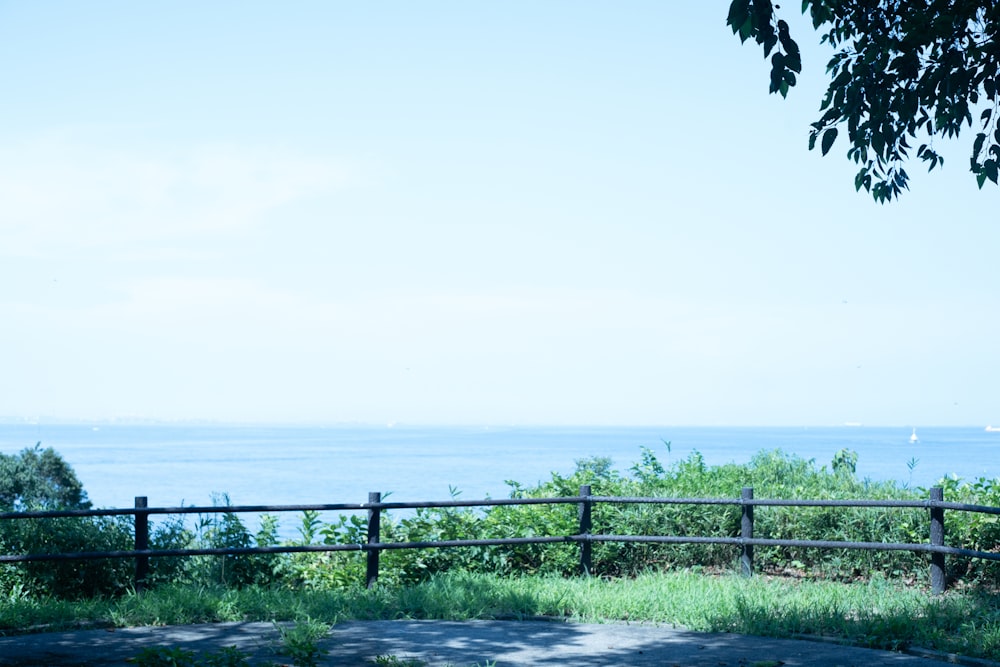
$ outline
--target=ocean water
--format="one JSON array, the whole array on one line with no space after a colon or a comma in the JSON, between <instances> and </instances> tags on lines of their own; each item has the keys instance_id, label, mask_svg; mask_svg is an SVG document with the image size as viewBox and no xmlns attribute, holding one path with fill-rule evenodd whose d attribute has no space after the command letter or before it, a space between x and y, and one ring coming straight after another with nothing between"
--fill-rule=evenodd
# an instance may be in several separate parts
<instances>
[{"instance_id":1,"label":"ocean water","mask_svg":"<svg viewBox=\"0 0 1000 667\"><path fill-rule=\"evenodd\" d=\"M577 460L595 456L608 456L622 472L640 459L643 447L651 449L665 466L699 451L708 464L744 463L761 450L779 449L828 466L836 452L845 447L858 452L858 476L928 487L949 473L967 479L1000 477L1000 433L984 431L982 427L929 427L916 429L920 442L910 443L911 428L905 427L574 427L267 427L257 426L0 424L0 453L11 454L39 442L58 451L75 470L95 507L132 507L136 496L147 496L150 507L211 504L213 494L226 493L234 504L362 503L373 490L398 501L442 500L457 492L462 499L508 496L507 479L529 485L549 478L552 472L571 473Z\"/></svg>"}]
</instances>

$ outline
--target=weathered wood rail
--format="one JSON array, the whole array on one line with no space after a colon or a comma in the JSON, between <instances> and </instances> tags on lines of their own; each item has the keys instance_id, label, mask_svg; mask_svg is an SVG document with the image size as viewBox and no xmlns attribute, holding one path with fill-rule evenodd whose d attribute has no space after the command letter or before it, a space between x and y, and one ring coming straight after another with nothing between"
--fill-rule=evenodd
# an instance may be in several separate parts
<instances>
[{"instance_id":1,"label":"weathered wood rail","mask_svg":"<svg viewBox=\"0 0 1000 667\"><path fill-rule=\"evenodd\" d=\"M674 544L725 544L739 548L742 574L749 576L754 572L753 551L755 546L773 546L830 549L855 549L879 551L906 551L930 554L930 581L933 594L943 593L946 585L945 555L1000 561L1000 553L950 547L945 544L945 510L1000 515L1000 508L943 501L942 488L931 488L927 500L799 500L755 499L752 487L745 487L739 498L682 498L593 496L590 486L581 486L579 495L570 497L461 500L414 502L383 502L379 492L370 493L366 503L190 507L147 507L147 497L135 497L135 508L0 513L0 520L38 520L69 517L134 516L135 548L127 551L18 554L0 555L0 563L117 558L135 560L135 588L141 589L148 573L150 558L210 555L233 555L357 551L367 553L366 584L370 587L378 578L380 552L388 550L565 543L578 543L580 547L580 572L586 575L592 570L591 550L594 543L603 542ZM365 543L231 548L206 548L157 550L149 548L149 517L155 515L302 512L367 512L367 529ZM399 542L380 542L380 520L383 511L427 508L486 507L509 505L548 505L573 504L578 506L579 526L577 534L517 538ZM929 511L928 543L903 543L773 539L754 537L754 507L801 507L923 508ZM741 509L740 536L633 535L593 534L592 509L600 503L671 505L738 505Z\"/></svg>"}]
</instances>

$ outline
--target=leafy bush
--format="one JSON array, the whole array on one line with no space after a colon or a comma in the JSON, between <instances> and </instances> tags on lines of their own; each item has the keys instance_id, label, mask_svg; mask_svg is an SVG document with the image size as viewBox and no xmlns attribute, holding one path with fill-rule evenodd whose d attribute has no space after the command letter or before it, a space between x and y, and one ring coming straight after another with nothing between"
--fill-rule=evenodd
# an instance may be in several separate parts
<instances>
[{"instance_id":1,"label":"leafy bush","mask_svg":"<svg viewBox=\"0 0 1000 667\"><path fill-rule=\"evenodd\" d=\"M4 553L29 554L128 550L134 546L130 522L127 518L115 517L74 518L4 521L0 547ZM133 567L131 561L116 559L39 561L20 563L13 569L17 572L17 580L33 594L50 595L68 598L80 598L111 594L126 590L132 583Z\"/></svg>"},{"instance_id":2,"label":"leafy bush","mask_svg":"<svg viewBox=\"0 0 1000 667\"><path fill-rule=\"evenodd\" d=\"M0 455L0 510L5 512L90 509L91 504L72 468L51 448L42 450L39 443L15 455ZM12 520L0 522L0 552L14 554L44 554L49 553L123 550L133 547L130 520L117 517L70 517L33 520ZM65 597L86 597L124 590L131 582L130 563L118 560L82 560L78 561L34 561L5 567L0 573L0 583L35 594Z\"/></svg>"},{"instance_id":3,"label":"leafy bush","mask_svg":"<svg viewBox=\"0 0 1000 667\"><path fill-rule=\"evenodd\" d=\"M134 519L130 516L110 517L65 517L0 521L0 554L52 554L82 552L127 551L134 549ZM51 448L42 450L39 444L12 456L0 454L0 511L84 510L92 508L87 495L71 467ZM0 570L0 588L11 591L20 590L32 595L77 598L120 594L130 589L134 582L134 561L127 559L35 561L4 565ZM273 578L278 556L250 555L244 556L151 559L147 584L153 585L179 580L236 585L270 582ZM195 534L187 529L181 519L172 519L151 528L150 543L152 549L180 549L194 546L223 547L267 546L277 544L275 519L265 519L258 533L252 537L233 512L204 518Z\"/></svg>"},{"instance_id":4,"label":"leafy bush","mask_svg":"<svg viewBox=\"0 0 1000 667\"><path fill-rule=\"evenodd\" d=\"M16 455L0 455L0 512L48 510L89 509L92 505L87 499L87 495L71 467L51 447L42 451L40 442L33 448L26 448Z\"/></svg>"},{"instance_id":5,"label":"leafy bush","mask_svg":"<svg viewBox=\"0 0 1000 667\"><path fill-rule=\"evenodd\" d=\"M743 487L754 487L756 498L836 500L841 499L926 499L927 490L856 478L857 453L847 450L838 451L829 468L779 450L760 452L746 464L707 465L698 451L666 467L646 448L626 476L613 468L610 460L602 457L581 460L571 475L552 474L550 479L530 488L509 480L510 498L576 497L582 485L590 485L595 496L737 499ZM399 519L383 515L381 541L405 542L573 535L580 529L577 503L546 505L516 505L481 508L423 508ZM927 543L929 526L926 509L908 508L757 506L755 510L755 538L824 541ZM573 574L579 571L579 545L570 543L553 544L383 551L380 564L380 582L409 584L449 570L498 574ZM928 556L911 552L787 547L756 547L754 563L759 571L847 580L869 577L874 573L915 581L927 579ZM594 534L738 537L742 510L737 505L599 503L592 506ZM652 544L607 542L592 544L592 573L601 576L634 576L649 570L672 568L733 569L737 564L740 549L731 545L689 544ZM358 553L303 557L299 575L306 584L344 586L363 580L364 554ZM995 515L949 512L948 544L984 550L997 550L1000 524ZM1000 481L980 480L974 483L946 482L947 499L1000 507ZM361 543L365 540L363 519L341 519L335 523L312 528L330 543ZM981 581L1000 582L1000 567L981 560L949 559L949 571Z\"/></svg>"},{"instance_id":6,"label":"leafy bush","mask_svg":"<svg viewBox=\"0 0 1000 667\"><path fill-rule=\"evenodd\" d=\"M1000 553L1000 515L968 512L947 512L945 520L946 542L952 546L960 546L965 548L996 553ZM1000 507L1000 478L991 479L983 477L970 481L965 481L950 475L940 480L938 486L943 488L945 500L955 502L992 507ZM960 577L972 583L982 583L994 586L1000 585L1000 562L962 557L948 559L948 570L952 578Z\"/></svg>"},{"instance_id":7,"label":"leafy bush","mask_svg":"<svg viewBox=\"0 0 1000 667\"><path fill-rule=\"evenodd\" d=\"M0 553L31 554L111 551L128 551L134 549L134 523L131 517L78 517L7 521L0 522ZM13 590L18 587L34 595L47 595L69 599L122 594L132 588L134 580L134 561L127 559L96 559L98 560L38 561L9 564L0 569L0 590ZM188 533L178 521L170 521L152 531L149 544L152 549L167 549L182 548L189 545ZM155 558L150 560L150 573L146 583L158 584L178 579L187 566L185 558Z\"/></svg>"},{"instance_id":8,"label":"leafy bush","mask_svg":"<svg viewBox=\"0 0 1000 667\"><path fill-rule=\"evenodd\" d=\"M607 457L579 460L572 475L552 474L549 479L530 487L508 480L511 499L574 497L588 484L596 497L706 498L739 499L742 487L753 487L758 499L925 499L928 491L890 482L874 482L856 477L857 454L846 449L836 453L829 468L778 450L758 452L747 464L707 465L699 452L665 466L650 449L642 449L640 460L622 474ZM316 589L351 588L364 583L367 554L360 549L325 553L257 554L151 559L150 583L188 582L211 586L281 585ZM428 508L381 515L381 542L435 542L456 540L574 536L579 530L578 503ZM508 576L519 574L572 575L579 571L580 545L570 541L560 543L386 550L380 553L379 581L388 585L417 583L447 570ZM927 509L755 506L755 538L865 542L927 543L929 528ZM738 537L742 514L738 504L601 502L592 505L592 533L610 535ZM753 560L758 571L847 580L870 577L874 573L916 582L927 579L929 558L923 553L789 547L756 547ZM42 553L50 551L129 550L132 545L132 522L122 518L72 518L0 522L0 550L7 553ZM0 584L5 590L65 596L113 594L129 588L133 565L128 559L62 563L34 563L0 568ZM649 570L676 568L736 568L740 550L733 545L600 542L592 545L592 573L601 576L635 576ZM278 544L277 518L265 514L256 533L249 530L234 512L224 511L202 515L191 531L178 519L156 526L150 541L153 549L200 548L246 548ZM367 521L359 514L346 514L324 522L317 512L303 512L296 545L363 545L367 540ZM43 479L61 479L57 485L8 483L0 488L18 489L16 503L46 502L35 489L49 489L48 498L67 488L73 502L88 503L81 487L75 496L72 471L59 465L58 455L34 448L23 458L33 463L17 470L48 470ZM1000 552L1000 519L997 515L947 512L947 543L952 546ZM1000 480L963 481L950 477L943 480L946 500L1000 507ZM979 559L948 558L948 573L972 583L1000 585L1000 564ZM230 500L223 495L214 501L224 510ZM4 470L16 469L8 460Z\"/></svg>"},{"instance_id":9,"label":"leafy bush","mask_svg":"<svg viewBox=\"0 0 1000 667\"><path fill-rule=\"evenodd\" d=\"M258 584L268 584L274 581L278 575L281 557L276 554L236 554L219 556L211 555L193 557L185 574L190 580L203 584L241 587ZM193 547L213 549L246 549L254 547L270 547L278 544L277 532L278 522L276 516L264 514L256 534L252 534L236 513L224 511L200 515L191 541ZM223 507L231 505L228 495L213 496L213 505Z\"/></svg>"},{"instance_id":10,"label":"leafy bush","mask_svg":"<svg viewBox=\"0 0 1000 667\"><path fill-rule=\"evenodd\" d=\"M291 554L282 563L278 574L285 583L294 587L300 586L317 590L355 587L364 582L366 570L365 555L360 551L341 551L337 552L302 553ZM303 511L299 530L300 538L295 544L306 546L315 544L332 545L360 545L367 541L367 523L358 515L339 515L335 520L325 523L320 520L318 511Z\"/></svg>"}]
</instances>

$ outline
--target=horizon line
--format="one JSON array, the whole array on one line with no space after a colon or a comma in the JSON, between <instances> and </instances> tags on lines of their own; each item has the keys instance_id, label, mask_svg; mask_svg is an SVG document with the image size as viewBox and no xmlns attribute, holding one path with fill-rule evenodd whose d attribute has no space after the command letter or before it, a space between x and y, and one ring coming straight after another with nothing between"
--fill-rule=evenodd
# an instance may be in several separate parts
<instances>
[{"instance_id":1,"label":"horizon line","mask_svg":"<svg viewBox=\"0 0 1000 667\"><path fill-rule=\"evenodd\" d=\"M199 426L281 428L380 428L384 429L433 428L671 428L919 428L968 428L991 429L992 423L986 425L967 423L864 423L852 421L833 423L714 423L682 422L671 423L637 422L622 423L594 422L568 422L438 421L416 422L390 420L385 422L368 420L326 420L314 419L292 420L253 420L194 418L160 418L133 416L99 417L67 417L45 416L34 417L0 416L0 425L42 426L47 425L114 426L119 425L148 426Z\"/></svg>"}]
</instances>

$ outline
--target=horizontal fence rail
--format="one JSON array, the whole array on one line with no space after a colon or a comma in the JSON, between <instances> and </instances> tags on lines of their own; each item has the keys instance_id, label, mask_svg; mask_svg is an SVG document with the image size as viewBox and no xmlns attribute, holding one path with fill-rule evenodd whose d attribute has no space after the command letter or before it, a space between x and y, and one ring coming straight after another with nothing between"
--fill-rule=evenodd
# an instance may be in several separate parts
<instances>
[{"instance_id":1,"label":"horizontal fence rail","mask_svg":"<svg viewBox=\"0 0 1000 667\"><path fill-rule=\"evenodd\" d=\"M546 498L521 498L408 502L382 502L380 493L370 493L368 503L340 503L326 504L147 507L147 497L136 497L134 508L13 512L0 513L0 521L38 520L78 517L134 516L135 546L134 550L60 553L1 554L0 563L110 559L135 559L135 589L141 590L148 574L150 557L231 556L258 554L343 552L366 552L366 585L372 586L378 578L379 553L387 550L572 543L580 544L580 570L584 575L591 572L591 546L595 543L699 544L731 545L740 549L741 570L747 577L753 573L753 548L757 546L888 551L905 551L931 554L930 580L933 594L943 593L945 586L945 555L1000 561L1000 554L947 546L944 542L944 510L1000 515L1000 507L944 502L942 488L932 488L928 500L858 500L754 499L752 487L743 488L740 498L685 498L594 496L589 486L582 486L578 496ZM149 549L149 517L158 515L267 513L304 512L367 512L366 543L228 548ZM579 532L573 535L512 538L392 542L380 542L381 513L388 510L570 504L578 506ZM816 507L915 508L928 510L930 517L927 543L860 542L758 538L753 536L753 515L755 507ZM741 507L740 536L630 535L592 534L592 508L599 504L654 505L731 505Z\"/></svg>"}]
</instances>

